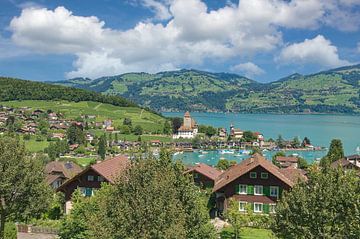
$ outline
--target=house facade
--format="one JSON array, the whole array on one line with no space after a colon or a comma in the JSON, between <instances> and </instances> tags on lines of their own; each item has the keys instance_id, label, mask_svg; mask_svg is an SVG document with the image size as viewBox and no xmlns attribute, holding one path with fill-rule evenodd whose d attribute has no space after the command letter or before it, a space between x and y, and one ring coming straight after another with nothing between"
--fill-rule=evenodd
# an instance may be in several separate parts
<instances>
[{"instance_id":1,"label":"house facade","mask_svg":"<svg viewBox=\"0 0 360 239\"><path fill-rule=\"evenodd\" d=\"M239 206L239 211L245 212L249 206L254 213L275 213L276 204L284 190L288 190L293 187L297 179L306 180L305 175L300 171L296 174L292 172L288 174L280 169L262 156L257 153L250 158L245 160L238 164L233 166L222 174L215 180L215 184L213 190L216 196L216 204L219 215L221 215L229 206L231 200L234 200ZM286 175L292 175L291 178Z\"/></svg>"},{"instance_id":2,"label":"house facade","mask_svg":"<svg viewBox=\"0 0 360 239\"><path fill-rule=\"evenodd\" d=\"M277 155L276 160L279 164L281 168L288 168L286 167L298 168L298 158L296 157L279 156L278 156Z\"/></svg>"},{"instance_id":3,"label":"house facade","mask_svg":"<svg viewBox=\"0 0 360 239\"><path fill-rule=\"evenodd\" d=\"M173 137L175 139L183 138L187 138L189 139L193 138L197 135L198 131L198 127L196 122L191 116L189 112L187 112L184 114L183 123L179 129L178 130L177 134L174 134Z\"/></svg>"},{"instance_id":4,"label":"house facade","mask_svg":"<svg viewBox=\"0 0 360 239\"><path fill-rule=\"evenodd\" d=\"M88 167L71 179L67 181L56 190L62 192L63 192L65 197L65 211L68 215L72 207L72 196L76 189L79 189L83 196L87 196L88 197L93 196L96 191L100 188L102 183L108 183L113 184L118 176L129 166L129 159L125 156L119 156L114 158L108 159L95 164Z\"/></svg>"},{"instance_id":5,"label":"house facade","mask_svg":"<svg viewBox=\"0 0 360 239\"><path fill-rule=\"evenodd\" d=\"M59 188L63 183L75 176L82 171L82 168L78 165L72 162L54 161L48 163L45 167L46 181L48 185L55 189Z\"/></svg>"},{"instance_id":6,"label":"house facade","mask_svg":"<svg viewBox=\"0 0 360 239\"><path fill-rule=\"evenodd\" d=\"M216 178L217 178L221 175L221 171L211 166L201 163L189 168L185 173L193 175L192 176L195 184L201 187L206 188L213 187L215 183Z\"/></svg>"}]
</instances>

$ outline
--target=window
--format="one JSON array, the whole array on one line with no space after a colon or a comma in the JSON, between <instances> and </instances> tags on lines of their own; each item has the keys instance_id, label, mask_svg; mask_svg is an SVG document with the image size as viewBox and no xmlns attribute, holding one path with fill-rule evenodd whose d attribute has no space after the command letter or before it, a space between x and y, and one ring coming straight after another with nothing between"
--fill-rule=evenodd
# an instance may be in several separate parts
<instances>
[{"instance_id":1,"label":"window","mask_svg":"<svg viewBox=\"0 0 360 239\"><path fill-rule=\"evenodd\" d=\"M247 185L244 185L240 184L239 187L239 194L247 194Z\"/></svg>"},{"instance_id":2,"label":"window","mask_svg":"<svg viewBox=\"0 0 360 239\"><path fill-rule=\"evenodd\" d=\"M261 203L254 203L254 212L257 213L261 213L263 210L263 204Z\"/></svg>"},{"instance_id":3,"label":"window","mask_svg":"<svg viewBox=\"0 0 360 239\"><path fill-rule=\"evenodd\" d=\"M86 194L86 188L84 187L79 187L79 189L82 195L85 196Z\"/></svg>"},{"instance_id":4,"label":"window","mask_svg":"<svg viewBox=\"0 0 360 239\"><path fill-rule=\"evenodd\" d=\"M250 172L250 178L257 178L257 173L255 172Z\"/></svg>"},{"instance_id":5,"label":"window","mask_svg":"<svg viewBox=\"0 0 360 239\"><path fill-rule=\"evenodd\" d=\"M266 172L262 172L261 175L261 179L268 179L268 173Z\"/></svg>"},{"instance_id":6,"label":"window","mask_svg":"<svg viewBox=\"0 0 360 239\"><path fill-rule=\"evenodd\" d=\"M278 197L279 195L279 187L275 186L270 186L270 196L273 197Z\"/></svg>"},{"instance_id":7,"label":"window","mask_svg":"<svg viewBox=\"0 0 360 239\"><path fill-rule=\"evenodd\" d=\"M104 177L100 176L98 176L97 179L98 182L104 182Z\"/></svg>"},{"instance_id":8,"label":"window","mask_svg":"<svg viewBox=\"0 0 360 239\"><path fill-rule=\"evenodd\" d=\"M92 175L88 175L87 178L88 181L94 181L94 176Z\"/></svg>"},{"instance_id":9,"label":"window","mask_svg":"<svg viewBox=\"0 0 360 239\"><path fill-rule=\"evenodd\" d=\"M254 195L263 195L263 186L261 185L255 185L254 188Z\"/></svg>"},{"instance_id":10,"label":"window","mask_svg":"<svg viewBox=\"0 0 360 239\"><path fill-rule=\"evenodd\" d=\"M244 212L246 211L246 206L247 202L240 201L239 204L239 211Z\"/></svg>"},{"instance_id":11,"label":"window","mask_svg":"<svg viewBox=\"0 0 360 239\"><path fill-rule=\"evenodd\" d=\"M93 191L92 188L86 188L85 191L85 196L90 197L93 195Z\"/></svg>"},{"instance_id":12,"label":"window","mask_svg":"<svg viewBox=\"0 0 360 239\"><path fill-rule=\"evenodd\" d=\"M277 204L269 204L269 213L275 213L276 205Z\"/></svg>"}]
</instances>

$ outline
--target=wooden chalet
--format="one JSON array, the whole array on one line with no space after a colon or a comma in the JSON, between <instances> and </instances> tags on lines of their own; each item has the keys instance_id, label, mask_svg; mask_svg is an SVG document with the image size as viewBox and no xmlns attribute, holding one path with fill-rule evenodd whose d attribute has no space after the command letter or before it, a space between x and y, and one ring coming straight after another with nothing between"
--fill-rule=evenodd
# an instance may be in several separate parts
<instances>
[{"instance_id":1,"label":"wooden chalet","mask_svg":"<svg viewBox=\"0 0 360 239\"><path fill-rule=\"evenodd\" d=\"M185 173L191 174L193 176L194 182L197 185L205 188L212 187L214 186L216 178L217 178L221 175L221 171L220 171L215 168L205 164L201 163L189 168Z\"/></svg>"},{"instance_id":2,"label":"wooden chalet","mask_svg":"<svg viewBox=\"0 0 360 239\"><path fill-rule=\"evenodd\" d=\"M57 190L65 194L65 212L68 214L72 207L72 203L71 201L72 195L76 189L80 189L81 193L85 196L92 196L96 190L100 188L102 183L108 183L113 184L120 173L126 170L126 169L130 164L130 162L126 156L118 156L113 158L102 161L96 164L90 166L85 169L79 173L77 175L60 186Z\"/></svg>"}]
</instances>

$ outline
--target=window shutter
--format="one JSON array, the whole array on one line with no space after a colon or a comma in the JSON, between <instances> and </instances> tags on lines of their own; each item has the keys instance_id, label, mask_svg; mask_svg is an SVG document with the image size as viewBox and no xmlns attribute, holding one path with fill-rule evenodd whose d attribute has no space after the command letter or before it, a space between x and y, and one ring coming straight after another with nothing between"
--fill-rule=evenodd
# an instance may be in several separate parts
<instances>
[{"instance_id":1,"label":"window shutter","mask_svg":"<svg viewBox=\"0 0 360 239\"><path fill-rule=\"evenodd\" d=\"M252 185L247 185L247 194L252 195L254 194L254 186Z\"/></svg>"},{"instance_id":2,"label":"window shutter","mask_svg":"<svg viewBox=\"0 0 360 239\"><path fill-rule=\"evenodd\" d=\"M282 196L282 192L283 190L280 186L279 189L278 195L280 195L277 197L281 197Z\"/></svg>"},{"instance_id":3,"label":"window shutter","mask_svg":"<svg viewBox=\"0 0 360 239\"><path fill-rule=\"evenodd\" d=\"M238 183L235 187L235 192L236 194L240 194L240 186Z\"/></svg>"},{"instance_id":4,"label":"window shutter","mask_svg":"<svg viewBox=\"0 0 360 239\"><path fill-rule=\"evenodd\" d=\"M263 204L263 212L267 214L269 214L269 204Z\"/></svg>"},{"instance_id":5,"label":"window shutter","mask_svg":"<svg viewBox=\"0 0 360 239\"><path fill-rule=\"evenodd\" d=\"M270 196L270 186L263 186L263 194L266 196Z\"/></svg>"}]
</instances>

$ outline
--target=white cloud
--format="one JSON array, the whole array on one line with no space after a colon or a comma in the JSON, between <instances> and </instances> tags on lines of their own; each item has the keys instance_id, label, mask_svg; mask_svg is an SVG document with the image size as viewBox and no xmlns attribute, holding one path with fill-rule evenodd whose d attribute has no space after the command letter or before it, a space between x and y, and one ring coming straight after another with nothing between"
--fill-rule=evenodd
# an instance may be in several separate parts
<instances>
[{"instance_id":1,"label":"white cloud","mask_svg":"<svg viewBox=\"0 0 360 239\"><path fill-rule=\"evenodd\" d=\"M263 69L262 69L258 66L255 64L251 62L247 62L245 63L241 63L237 65L231 67L230 69L231 71L243 73L245 76L250 78L255 76L260 75L265 73Z\"/></svg>"},{"instance_id":2,"label":"white cloud","mask_svg":"<svg viewBox=\"0 0 360 239\"><path fill-rule=\"evenodd\" d=\"M221 8L210 11L202 0L137 0L155 12L154 20L169 20L165 23L139 22L134 28L122 31L105 27L105 23L94 16L77 16L64 7L58 7L53 10L32 7L23 9L20 16L12 18L9 29L13 32L12 37L13 42L20 46L39 53L71 54L77 57L73 71L68 73L68 77L78 76L95 77L122 73L135 70L152 71L181 68L182 64L197 67L207 60L216 62L234 58L244 58L258 53L271 52L283 45L281 28L291 28L314 29L324 24L331 25L334 20L330 18L341 12L346 12L356 0L293 0L289 2L281 0L242 0L237 4L228 4ZM349 29L355 29L357 20L349 21ZM347 5L339 10L339 1L346 1ZM93 64L98 69L91 69ZM342 18L345 22L347 14Z\"/></svg>"},{"instance_id":3,"label":"white cloud","mask_svg":"<svg viewBox=\"0 0 360 239\"><path fill-rule=\"evenodd\" d=\"M141 4L146 7L151 9L155 14L155 19L158 20L166 20L171 18L171 15L169 11L169 7L168 2L164 2L153 0L141 0Z\"/></svg>"},{"instance_id":4,"label":"white cloud","mask_svg":"<svg viewBox=\"0 0 360 239\"><path fill-rule=\"evenodd\" d=\"M320 66L332 67L336 67L350 64L350 62L343 60L339 58L338 51L336 46L332 45L332 43L321 35L319 35L312 39L307 39L300 43L295 43L283 48L277 60L278 61L285 64L316 64Z\"/></svg>"}]
</instances>

